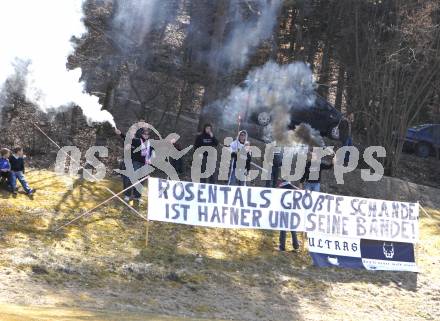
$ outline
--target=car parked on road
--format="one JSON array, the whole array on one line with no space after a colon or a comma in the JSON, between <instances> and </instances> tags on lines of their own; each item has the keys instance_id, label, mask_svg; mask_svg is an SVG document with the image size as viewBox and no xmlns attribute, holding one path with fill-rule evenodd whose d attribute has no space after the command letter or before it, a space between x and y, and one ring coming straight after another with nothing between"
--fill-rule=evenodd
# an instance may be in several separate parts
<instances>
[{"instance_id":1,"label":"car parked on road","mask_svg":"<svg viewBox=\"0 0 440 321\"><path fill-rule=\"evenodd\" d=\"M343 115L331 104L321 96L317 95L316 100L314 105L310 107L306 106L291 106L290 115L285 116L290 118L290 129L294 129L298 125L302 123L306 123L320 132L322 136L326 136L335 139L337 139L334 134L334 128L337 127ZM263 107L259 110L253 110L252 112L246 113L242 127L247 130L250 136L259 139L265 137L265 130L272 120L271 110Z\"/></svg>"},{"instance_id":2,"label":"car parked on road","mask_svg":"<svg viewBox=\"0 0 440 321\"><path fill-rule=\"evenodd\" d=\"M438 159L440 148L440 124L423 124L408 129L406 135L404 143L404 149L414 151L417 156L425 158L430 156L431 154L435 154Z\"/></svg>"}]
</instances>

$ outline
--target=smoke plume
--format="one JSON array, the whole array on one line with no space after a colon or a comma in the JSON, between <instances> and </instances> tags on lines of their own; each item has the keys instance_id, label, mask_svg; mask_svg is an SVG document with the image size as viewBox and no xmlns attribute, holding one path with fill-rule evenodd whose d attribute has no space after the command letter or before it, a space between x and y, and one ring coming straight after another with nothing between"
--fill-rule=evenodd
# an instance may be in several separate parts
<instances>
[{"instance_id":1,"label":"smoke plume","mask_svg":"<svg viewBox=\"0 0 440 321\"><path fill-rule=\"evenodd\" d=\"M223 123L228 126L234 125L239 116L243 117L258 113L266 113L270 118L270 122L266 128L264 140L269 141L275 140L278 146L290 146L301 144L312 146L324 145L320 133L303 123L294 130L289 129L291 120L290 113L294 108L311 108L315 102L315 83L311 69L305 63L297 62L286 65L280 65L272 61L251 71L242 85L234 88L226 99L215 102L213 107L219 110L224 110Z\"/></svg>"},{"instance_id":2,"label":"smoke plume","mask_svg":"<svg viewBox=\"0 0 440 321\"><path fill-rule=\"evenodd\" d=\"M247 1L237 0L231 0L229 11L229 16L233 24L232 29L222 48L213 54L215 60L226 65L229 70L232 70L244 67L248 62L250 57L260 44L271 37L275 25L277 21L277 16L283 0L274 0L270 1L266 0ZM243 5L246 10L251 12L251 18L247 18L243 11Z\"/></svg>"},{"instance_id":3,"label":"smoke plume","mask_svg":"<svg viewBox=\"0 0 440 321\"><path fill-rule=\"evenodd\" d=\"M115 1L115 11L116 13L112 22L114 38L123 50L129 50L141 46L144 42L146 37L152 29L153 27L157 27L156 23L163 20L164 14L164 7L160 0L133 0L129 1L123 0Z\"/></svg>"},{"instance_id":4,"label":"smoke plume","mask_svg":"<svg viewBox=\"0 0 440 321\"><path fill-rule=\"evenodd\" d=\"M7 78L14 75L18 69L13 65L16 59L29 62L25 78L25 92L27 99L39 106L44 111L73 103L80 106L88 120L94 122L108 122L114 125L113 116L102 108L98 101L98 97L85 93L84 84L81 80L81 69L67 70L66 66L67 58L73 51L72 36L79 37L86 31L82 21L83 13L82 8L83 0L71 0L67 1L53 0L36 1L18 0L0 1L0 42L2 46L0 53L0 87L2 87Z\"/></svg>"}]
</instances>

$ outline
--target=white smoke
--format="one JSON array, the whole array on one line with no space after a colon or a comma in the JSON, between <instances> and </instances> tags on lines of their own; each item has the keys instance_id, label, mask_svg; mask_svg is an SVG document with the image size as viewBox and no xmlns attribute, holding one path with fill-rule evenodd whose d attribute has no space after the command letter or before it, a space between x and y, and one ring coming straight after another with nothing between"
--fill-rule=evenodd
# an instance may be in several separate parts
<instances>
[{"instance_id":1,"label":"white smoke","mask_svg":"<svg viewBox=\"0 0 440 321\"><path fill-rule=\"evenodd\" d=\"M279 146L289 146L297 144L304 144L308 145L315 141L314 145L321 145L322 139L318 133L307 126L299 126L295 131L289 130L292 108L311 108L315 103L316 97L315 90L316 86L312 71L305 63L297 62L286 65L280 65L270 60L264 65L251 71L242 85L234 88L226 99L214 102L215 110L224 110L223 121L225 125L231 125L240 117L248 117L254 113L267 113L271 120L267 128L265 140L270 141L275 140ZM304 133L309 133L309 137Z\"/></svg>"},{"instance_id":2,"label":"white smoke","mask_svg":"<svg viewBox=\"0 0 440 321\"><path fill-rule=\"evenodd\" d=\"M152 44L145 45L148 36L152 31L161 29L169 23L176 23L176 17L174 12L177 8L174 1L146 0L113 0L115 13L112 22L112 27L113 37L119 46L123 53L130 53L132 50L141 49L146 55Z\"/></svg>"},{"instance_id":3,"label":"white smoke","mask_svg":"<svg viewBox=\"0 0 440 321\"><path fill-rule=\"evenodd\" d=\"M17 58L21 60L30 62L27 70L25 91L27 99L38 105L43 111L73 103L81 107L88 120L94 122L108 122L114 126L113 116L107 111L103 110L98 101L98 97L87 94L84 89L84 83L80 81L81 69L67 70L66 65L68 57L74 50L71 40L73 36L79 37L86 31L82 22L83 14L82 7L84 0L71 0L67 1L53 0L2 0L0 4L0 42L2 46L0 53L0 87L2 87L7 78L15 73L14 62Z\"/></svg>"},{"instance_id":4,"label":"white smoke","mask_svg":"<svg viewBox=\"0 0 440 321\"><path fill-rule=\"evenodd\" d=\"M131 1L121 0L116 1L116 13L113 22L113 26L116 39L118 42L124 49L132 47L136 47L142 45L146 36L151 30L154 24L161 15L161 6L159 6L160 2L157 0L133 0Z\"/></svg>"},{"instance_id":5,"label":"white smoke","mask_svg":"<svg viewBox=\"0 0 440 321\"><path fill-rule=\"evenodd\" d=\"M226 64L230 70L244 67L248 62L250 57L260 44L265 40L269 39L272 35L274 27L277 22L278 13L283 1L281 0L258 0L254 1L232 0L230 6L229 14L233 22L233 28L223 47L218 51L213 54L215 61ZM246 18L242 9L244 4L252 14L252 18Z\"/></svg>"}]
</instances>

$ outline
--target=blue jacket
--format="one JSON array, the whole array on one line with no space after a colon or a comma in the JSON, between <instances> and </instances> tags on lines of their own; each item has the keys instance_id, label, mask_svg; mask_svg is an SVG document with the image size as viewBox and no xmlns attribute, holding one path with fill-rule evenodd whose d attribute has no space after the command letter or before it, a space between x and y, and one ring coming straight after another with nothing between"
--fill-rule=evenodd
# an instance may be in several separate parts
<instances>
[{"instance_id":1,"label":"blue jacket","mask_svg":"<svg viewBox=\"0 0 440 321\"><path fill-rule=\"evenodd\" d=\"M0 158L0 171L5 172L5 170L8 170L8 172L11 168L10 164L8 159L2 158Z\"/></svg>"}]
</instances>

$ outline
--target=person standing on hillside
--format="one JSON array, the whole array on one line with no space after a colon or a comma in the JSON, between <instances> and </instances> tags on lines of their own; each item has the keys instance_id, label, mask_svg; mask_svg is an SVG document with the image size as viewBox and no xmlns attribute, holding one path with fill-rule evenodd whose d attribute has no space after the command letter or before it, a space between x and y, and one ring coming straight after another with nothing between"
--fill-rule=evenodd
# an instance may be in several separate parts
<instances>
[{"instance_id":1,"label":"person standing on hillside","mask_svg":"<svg viewBox=\"0 0 440 321\"><path fill-rule=\"evenodd\" d=\"M194 145L194 149L197 151L198 148L207 146L214 147L218 147L218 139L214 136L212 126L211 124L205 124L202 131L196 138ZM206 151L202 156L202 165L201 172L205 172L207 167L208 155ZM202 177L201 182L206 183L208 180L210 184L215 184L215 177L213 173L208 179Z\"/></svg>"},{"instance_id":2,"label":"person standing on hillside","mask_svg":"<svg viewBox=\"0 0 440 321\"><path fill-rule=\"evenodd\" d=\"M131 142L131 145L124 146L124 148L130 148L130 156L132 165L135 172L143 167L143 166L151 164L151 160L154 154L154 150L150 143L149 138L149 130L145 128L139 128L136 132ZM135 202L139 202L141 200L141 196L142 186L134 186L128 190L127 188L134 184L129 176L122 174L124 191L124 199L127 203L133 198ZM127 170L125 160L121 160L119 167L119 170L123 172ZM125 143L126 135L122 133L119 129L115 129L115 133L120 136Z\"/></svg>"},{"instance_id":3,"label":"person standing on hillside","mask_svg":"<svg viewBox=\"0 0 440 321\"><path fill-rule=\"evenodd\" d=\"M6 148L2 148L0 151L0 184L7 182L9 188L10 182L10 172L11 168L9 160L10 154L10 150Z\"/></svg>"},{"instance_id":4,"label":"person standing on hillside","mask_svg":"<svg viewBox=\"0 0 440 321\"><path fill-rule=\"evenodd\" d=\"M35 191L29 185L26 180L24 175L25 171L25 167L24 160L25 157L23 153L23 148L19 147L15 147L13 150L13 154L9 157L9 161L11 166L10 177L10 184L12 193L16 194L16 180L18 179L23 188L27 195L32 195Z\"/></svg>"},{"instance_id":5,"label":"person standing on hillside","mask_svg":"<svg viewBox=\"0 0 440 321\"><path fill-rule=\"evenodd\" d=\"M275 188L277 187L277 183L280 175L280 171L282 166L282 162L283 156L281 150L281 149L276 146L276 142L274 142L275 144L270 147L271 149L270 155L273 155L272 161L272 165L270 171L270 179L266 180L265 186L271 188ZM269 144L265 147L268 148Z\"/></svg>"},{"instance_id":6,"label":"person standing on hillside","mask_svg":"<svg viewBox=\"0 0 440 321\"><path fill-rule=\"evenodd\" d=\"M286 243L287 233L284 229L280 231L279 240L279 251L283 252L286 251ZM297 237L297 233L295 231L291 231L292 242L293 250L296 251L299 249L299 242ZM287 189L295 189L294 185L293 184L289 182L284 180L278 184L278 188Z\"/></svg>"},{"instance_id":7,"label":"person standing on hillside","mask_svg":"<svg viewBox=\"0 0 440 321\"><path fill-rule=\"evenodd\" d=\"M300 181L302 184L304 190L312 191L316 192L320 192L321 186L322 171L331 169L334 165L334 157L331 162L327 162L323 160L320 161L319 166L315 166L314 162L316 154L312 152L312 148L311 147L308 153L306 165L304 174Z\"/></svg>"},{"instance_id":8,"label":"person standing on hillside","mask_svg":"<svg viewBox=\"0 0 440 321\"><path fill-rule=\"evenodd\" d=\"M352 136L351 115L345 115L342 119L339 125L339 139L343 147L344 146L353 146ZM349 159L350 153L346 152L344 159L344 166L347 166Z\"/></svg>"},{"instance_id":9,"label":"person standing on hillside","mask_svg":"<svg viewBox=\"0 0 440 321\"><path fill-rule=\"evenodd\" d=\"M230 172L229 176L228 185L237 185L241 186L245 183L238 178L237 177L237 164L238 160L242 157L246 160L245 167L245 172L250 171L251 159L251 154L248 150L249 146L249 142L247 140L248 136L247 131L243 130L239 132L236 140L234 140L230 146L231 154L231 161ZM246 173L239 173L244 175Z\"/></svg>"},{"instance_id":10,"label":"person standing on hillside","mask_svg":"<svg viewBox=\"0 0 440 321\"><path fill-rule=\"evenodd\" d=\"M145 128L139 128L136 132L135 136L132 140L131 147L131 155L133 170L136 171L142 168L143 166L151 164L151 160L153 156L154 150L151 145L149 140L150 136L149 130ZM142 184L139 186L135 186L132 188L133 192L133 198L135 202L139 202L141 199Z\"/></svg>"}]
</instances>

